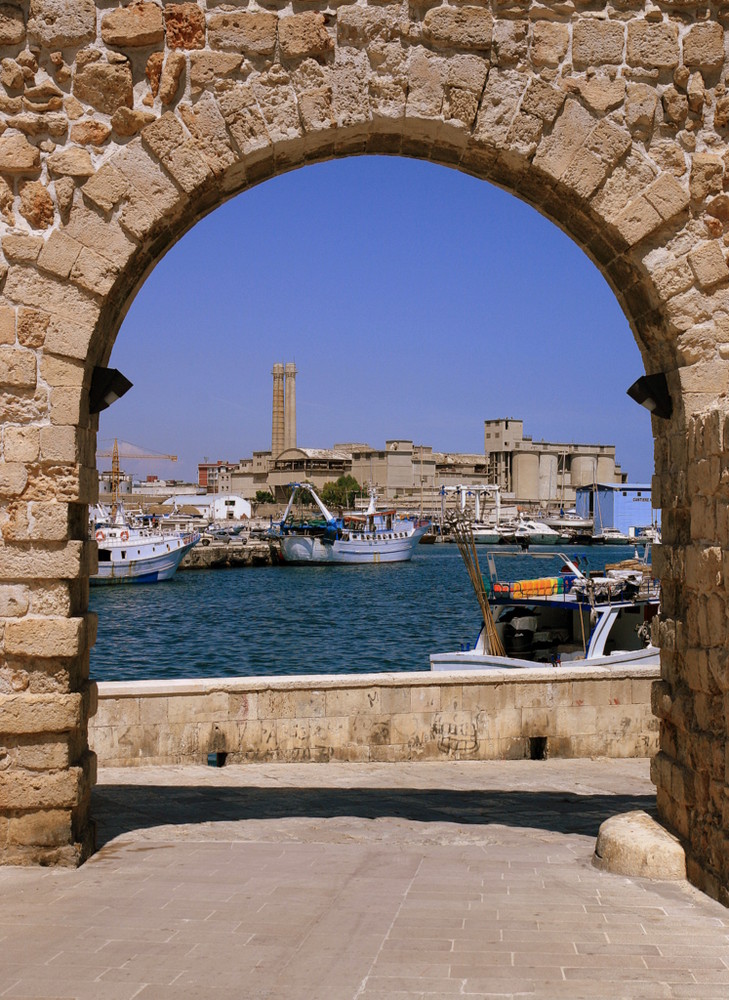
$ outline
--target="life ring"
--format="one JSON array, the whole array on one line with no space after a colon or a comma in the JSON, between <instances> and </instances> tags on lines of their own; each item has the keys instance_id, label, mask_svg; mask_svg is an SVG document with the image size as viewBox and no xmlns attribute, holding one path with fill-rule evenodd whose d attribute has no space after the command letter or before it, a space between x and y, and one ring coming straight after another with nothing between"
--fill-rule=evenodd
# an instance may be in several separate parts
<instances>
[{"instance_id":1,"label":"life ring","mask_svg":"<svg viewBox=\"0 0 729 1000\"><path fill-rule=\"evenodd\" d=\"M120 537L122 541L128 541L129 537L129 532L125 529L121 531Z\"/></svg>"},{"instance_id":2,"label":"life ring","mask_svg":"<svg viewBox=\"0 0 729 1000\"><path fill-rule=\"evenodd\" d=\"M105 533L100 529L95 532L95 537L97 541L101 541L105 539Z\"/></svg>"}]
</instances>

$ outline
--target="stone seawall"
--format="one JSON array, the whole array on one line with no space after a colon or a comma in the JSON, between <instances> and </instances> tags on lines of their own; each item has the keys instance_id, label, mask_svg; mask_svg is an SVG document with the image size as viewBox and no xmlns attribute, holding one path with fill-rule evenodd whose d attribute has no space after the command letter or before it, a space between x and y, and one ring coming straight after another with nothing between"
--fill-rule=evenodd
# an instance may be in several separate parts
<instances>
[{"instance_id":1,"label":"stone seawall","mask_svg":"<svg viewBox=\"0 0 729 1000\"><path fill-rule=\"evenodd\" d=\"M123 682L98 683L98 709L90 724L90 743L102 766L206 762L213 753L218 763L321 761L407 761L444 759L486 759L601 756L616 757L648 756L657 751L657 721L651 712L650 689L659 672L653 667L619 670L538 667L476 674L419 672L379 674Z\"/></svg>"},{"instance_id":2,"label":"stone seawall","mask_svg":"<svg viewBox=\"0 0 729 1000\"><path fill-rule=\"evenodd\" d=\"M198 544L185 555L180 566L180 570L193 569L226 568L244 566L272 565L271 554L268 542L262 541L249 542L242 544L233 541L229 543L212 543L208 545Z\"/></svg>"}]
</instances>

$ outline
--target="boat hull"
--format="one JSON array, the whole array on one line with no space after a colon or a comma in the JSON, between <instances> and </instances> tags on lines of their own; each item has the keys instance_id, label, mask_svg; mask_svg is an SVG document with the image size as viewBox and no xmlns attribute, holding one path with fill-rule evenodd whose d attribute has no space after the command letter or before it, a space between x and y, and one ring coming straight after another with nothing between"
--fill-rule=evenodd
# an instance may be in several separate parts
<instances>
[{"instance_id":1,"label":"boat hull","mask_svg":"<svg viewBox=\"0 0 729 1000\"><path fill-rule=\"evenodd\" d=\"M472 650L438 654L431 654L430 659L431 671L486 671L500 669L521 669L550 666L550 664L538 661L521 659L515 657L484 654ZM580 667L619 668L623 669L635 666L660 666L660 654L657 647L649 646L644 649L620 652L597 657L566 659L560 665L556 665L554 669Z\"/></svg>"},{"instance_id":2,"label":"boat hull","mask_svg":"<svg viewBox=\"0 0 729 1000\"><path fill-rule=\"evenodd\" d=\"M281 536L279 540L282 559L288 563L355 564L399 562L410 560L421 538L429 527L425 525L407 533L392 532L393 536L402 537L382 538L337 539L331 542L322 541L321 537L292 533Z\"/></svg>"},{"instance_id":3,"label":"boat hull","mask_svg":"<svg viewBox=\"0 0 729 1000\"><path fill-rule=\"evenodd\" d=\"M123 584L141 584L161 582L173 577L186 553L193 547L196 541L181 543L169 551L147 555L143 554L136 558L114 559L99 563L98 573L90 578L90 582L93 586Z\"/></svg>"}]
</instances>

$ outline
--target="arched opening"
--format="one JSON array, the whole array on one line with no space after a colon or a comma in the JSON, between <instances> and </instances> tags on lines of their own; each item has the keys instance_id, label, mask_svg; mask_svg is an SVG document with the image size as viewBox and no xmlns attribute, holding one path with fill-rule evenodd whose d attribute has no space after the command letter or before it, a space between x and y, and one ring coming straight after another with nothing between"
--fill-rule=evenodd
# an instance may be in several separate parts
<instances>
[{"instance_id":1,"label":"arched opening","mask_svg":"<svg viewBox=\"0 0 729 1000\"><path fill-rule=\"evenodd\" d=\"M3 438L5 645L8 742L16 761L3 779L14 838L2 856L75 864L89 848L88 800L94 765L85 744L94 691L86 682L95 622L86 615L94 549L85 541L86 507L95 495L95 418L89 416L88 391L92 368L107 361L124 311L158 258L204 214L245 188L306 163L366 152L423 158L499 184L534 206L568 232L598 265L627 315L648 372L666 372L675 407L670 421L656 424L656 498L664 511L664 544L658 566L663 583L662 672L653 702L662 726L662 747L654 768L661 816L690 844L692 877L717 895L729 880L722 804L727 782L720 765L726 747L724 551L727 547L724 424L729 385L725 331L729 269L725 260L725 31L720 20L652 9L599 17L564 10L548 20L479 6L398 9L354 3L325 13L203 10L198 4L151 10L143 32L126 8L98 10L90 0L59 19L54 4L23 5L3 20L7 86L18 91L3 110L2 167L11 179L3 196L5 424L14 429ZM27 738L34 733L55 749L36 766ZM38 116L64 109L60 119L21 117L28 101Z\"/></svg>"},{"instance_id":2,"label":"arched opening","mask_svg":"<svg viewBox=\"0 0 729 1000\"><path fill-rule=\"evenodd\" d=\"M366 442L380 450L388 440L409 439L446 459L459 453L484 454L484 420L510 415L524 421L524 435L545 442L592 442L596 451L613 453L632 482L650 482L653 462L650 422L625 395L625 387L641 369L641 357L614 296L593 264L561 230L510 194L451 169L407 158L351 157L287 173L246 192L197 223L158 263L127 313L109 362L133 378L135 389L100 417L100 438L139 442L145 450L179 454L177 465L147 463L136 468L195 483L198 463L206 454L232 462L271 449L270 365L277 357L297 358L299 444L313 449L337 449L339 442ZM100 614L99 634L92 656L92 678L102 680L428 670L430 653L473 642L477 611L454 547L446 548L432 578L394 584L395 575L358 574L354 580L315 574L282 592L280 572L218 576L213 594L202 587L211 575L182 574L176 578L174 608L155 602L154 636L146 636L141 623L149 596L92 588L92 609ZM425 504L429 513L442 507L436 491L456 475L434 472L438 482L382 496L381 502ZM593 569L612 558L597 547L591 551ZM557 502L560 482L557 469L548 488ZM444 600L428 601L440 589Z\"/></svg>"}]
</instances>

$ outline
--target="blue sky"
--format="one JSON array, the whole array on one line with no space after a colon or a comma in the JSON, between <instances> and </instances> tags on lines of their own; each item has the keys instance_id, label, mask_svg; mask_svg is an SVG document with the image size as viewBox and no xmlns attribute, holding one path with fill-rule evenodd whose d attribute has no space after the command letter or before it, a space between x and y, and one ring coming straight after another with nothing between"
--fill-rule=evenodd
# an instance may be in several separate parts
<instances>
[{"instance_id":1,"label":"blue sky","mask_svg":"<svg viewBox=\"0 0 729 1000\"><path fill-rule=\"evenodd\" d=\"M607 283L582 251L552 223L512 195L454 170L403 158L359 157L310 166L270 180L228 202L196 225L156 266L134 301L117 338L111 362L131 379L135 388L101 415L100 441L118 437L154 452L179 454L179 463L125 463L129 471L193 479L202 458L234 460L271 445L271 366L276 360L297 362L298 444L327 448L337 441L364 441L379 447L390 437L410 438L438 450L483 452L483 419L522 417L526 434L544 440L615 443L618 459L633 481L649 481L654 466L649 416L625 395L626 387L644 371L632 333Z\"/></svg>"}]
</instances>

